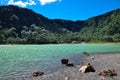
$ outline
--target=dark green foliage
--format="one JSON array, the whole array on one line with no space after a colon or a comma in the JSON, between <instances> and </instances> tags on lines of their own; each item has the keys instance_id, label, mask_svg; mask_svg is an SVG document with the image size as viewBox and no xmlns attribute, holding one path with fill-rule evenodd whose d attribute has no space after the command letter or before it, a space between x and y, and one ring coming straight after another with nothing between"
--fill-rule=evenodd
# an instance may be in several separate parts
<instances>
[{"instance_id":1,"label":"dark green foliage","mask_svg":"<svg viewBox=\"0 0 120 80\"><path fill-rule=\"evenodd\" d=\"M31 10L25 8L21 8L16 6L9 5L11 6L0 6L0 44L38 44L55 43L53 44L62 43L66 43L79 42L77 43L84 42L120 42L120 9L117 9L115 10L99 16L94 17L84 21L75 21L56 19L52 20L45 17L39 14L37 14Z\"/></svg>"},{"instance_id":2,"label":"dark green foliage","mask_svg":"<svg viewBox=\"0 0 120 80\"><path fill-rule=\"evenodd\" d=\"M3 44L5 42L5 38L4 34L2 30L0 30L0 44Z\"/></svg>"},{"instance_id":3,"label":"dark green foliage","mask_svg":"<svg viewBox=\"0 0 120 80\"><path fill-rule=\"evenodd\" d=\"M82 54L86 56L87 56L91 55L87 52L83 52Z\"/></svg>"}]
</instances>

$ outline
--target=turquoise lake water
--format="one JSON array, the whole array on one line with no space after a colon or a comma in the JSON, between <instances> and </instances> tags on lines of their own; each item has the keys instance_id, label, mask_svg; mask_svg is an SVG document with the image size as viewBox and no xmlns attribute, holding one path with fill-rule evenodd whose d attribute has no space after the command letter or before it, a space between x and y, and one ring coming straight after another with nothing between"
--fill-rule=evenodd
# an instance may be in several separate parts
<instances>
[{"instance_id":1,"label":"turquoise lake water","mask_svg":"<svg viewBox=\"0 0 120 80\"><path fill-rule=\"evenodd\" d=\"M81 58L81 53L86 52L92 53L107 52L120 52L120 44L52 44L48 45L0 45L0 78L11 77L32 76L31 75L32 72L37 70L46 72L46 74L51 72L56 71L59 69L66 67L60 64L60 60L63 58L69 58L71 61L72 62L76 64L76 65L81 63L79 62Z\"/></svg>"}]
</instances>

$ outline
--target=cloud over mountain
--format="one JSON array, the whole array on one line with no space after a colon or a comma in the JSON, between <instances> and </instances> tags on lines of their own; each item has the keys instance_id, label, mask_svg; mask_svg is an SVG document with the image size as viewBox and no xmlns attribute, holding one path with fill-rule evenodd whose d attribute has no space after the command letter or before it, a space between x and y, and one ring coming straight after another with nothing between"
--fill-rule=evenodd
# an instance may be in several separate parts
<instances>
[{"instance_id":1,"label":"cloud over mountain","mask_svg":"<svg viewBox=\"0 0 120 80\"><path fill-rule=\"evenodd\" d=\"M8 3L8 5L16 5L21 7L25 7L29 5L36 5L35 1L33 0L29 0L25 2L24 2L20 0L19 1L9 0Z\"/></svg>"},{"instance_id":2,"label":"cloud over mountain","mask_svg":"<svg viewBox=\"0 0 120 80\"><path fill-rule=\"evenodd\" d=\"M14 0L9 0L7 4L10 5L16 5L22 7L30 6L38 4L36 2L38 1L41 5L45 5L49 3L57 2L57 1L61 2L63 0L25 0L27 1L17 0L18 1ZM1 1L0 3L2 3L6 1Z\"/></svg>"}]
</instances>

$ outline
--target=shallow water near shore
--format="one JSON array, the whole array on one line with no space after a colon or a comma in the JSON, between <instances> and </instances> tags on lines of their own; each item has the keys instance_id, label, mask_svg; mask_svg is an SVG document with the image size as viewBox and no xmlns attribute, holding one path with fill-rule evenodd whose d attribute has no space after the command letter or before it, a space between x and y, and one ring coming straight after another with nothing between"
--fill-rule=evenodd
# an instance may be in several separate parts
<instances>
[{"instance_id":1,"label":"shallow water near shore","mask_svg":"<svg viewBox=\"0 0 120 80\"><path fill-rule=\"evenodd\" d=\"M84 52L94 53L109 52L120 52L120 44L50 44L48 45L0 45L0 78L16 77L27 76L31 76L31 74L32 72L37 70L44 71L45 73L45 74L53 72L59 70L57 69L65 68L65 66L61 65L60 60L63 58L68 58L72 61L69 62L73 62L75 65L79 65L80 64L81 54Z\"/></svg>"}]
</instances>

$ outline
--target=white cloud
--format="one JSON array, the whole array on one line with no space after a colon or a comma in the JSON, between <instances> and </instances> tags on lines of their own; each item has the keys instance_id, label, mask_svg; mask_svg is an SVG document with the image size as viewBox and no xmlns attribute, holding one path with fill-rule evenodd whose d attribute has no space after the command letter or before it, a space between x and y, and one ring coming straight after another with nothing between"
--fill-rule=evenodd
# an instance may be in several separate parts
<instances>
[{"instance_id":1,"label":"white cloud","mask_svg":"<svg viewBox=\"0 0 120 80\"><path fill-rule=\"evenodd\" d=\"M61 2L61 0L39 0L40 4L43 5L50 3L56 2L57 1Z\"/></svg>"},{"instance_id":2,"label":"white cloud","mask_svg":"<svg viewBox=\"0 0 120 80\"><path fill-rule=\"evenodd\" d=\"M26 2L22 2L21 0L19 1L14 2L14 0L9 0L8 3L8 5L16 5L21 7L25 7L29 5L36 5L35 1L31 0L30 0Z\"/></svg>"},{"instance_id":3,"label":"white cloud","mask_svg":"<svg viewBox=\"0 0 120 80\"><path fill-rule=\"evenodd\" d=\"M29 5L36 5L35 1L31 0L29 0Z\"/></svg>"},{"instance_id":4,"label":"white cloud","mask_svg":"<svg viewBox=\"0 0 120 80\"><path fill-rule=\"evenodd\" d=\"M8 5L16 5L22 7L30 6L35 5L36 5L36 4L35 0L26 0L26 2L24 2L21 0L16 1L14 0L9 0L8 3ZM43 5L50 3L57 2L57 1L60 2L63 0L38 0L42 6ZM2 2L1 1L1 3L2 3Z\"/></svg>"}]
</instances>

